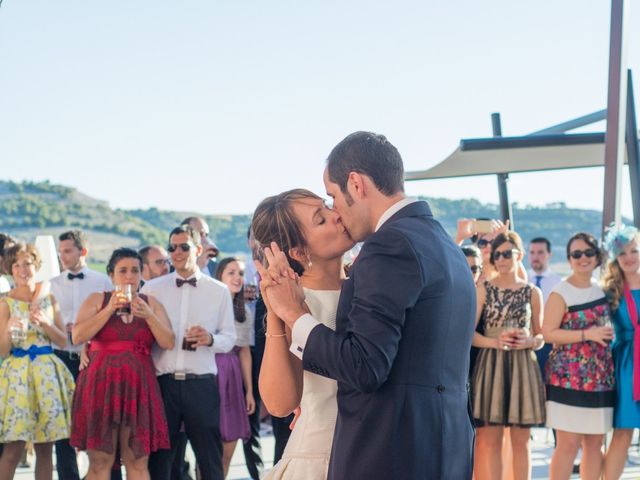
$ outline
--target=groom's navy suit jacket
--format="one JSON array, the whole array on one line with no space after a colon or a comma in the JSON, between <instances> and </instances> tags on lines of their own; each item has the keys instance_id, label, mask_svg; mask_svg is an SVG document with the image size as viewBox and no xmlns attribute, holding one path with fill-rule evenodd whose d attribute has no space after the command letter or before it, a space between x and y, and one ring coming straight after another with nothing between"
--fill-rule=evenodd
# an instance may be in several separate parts
<instances>
[{"instance_id":1,"label":"groom's navy suit jacket","mask_svg":"<svg viewBox=\"0 0 640 480\"><path fill-rule=\"evenodd\" d=\"M474 432L468 409L467 375L476 304L475 288L465 257L432 214L426 202L415 202L404 207L383 224L380 229L366 240L343 286L338 307L336 332L320 324L312 330L303 349L304 369L338 380L338 416L330 462L329 480L471 479Z\"/></svg>"}]
</instances>

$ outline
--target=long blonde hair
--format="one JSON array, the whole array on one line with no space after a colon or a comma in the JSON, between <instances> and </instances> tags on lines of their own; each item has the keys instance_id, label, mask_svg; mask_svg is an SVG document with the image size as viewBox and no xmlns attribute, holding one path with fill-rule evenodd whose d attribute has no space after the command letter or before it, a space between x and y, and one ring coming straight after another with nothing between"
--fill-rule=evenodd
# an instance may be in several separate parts
<instances>
[{"instance_id":1,"label":"long blonde hair","mask_svg":"<svg viewBox=\"0 0 640 480\"><path fill-rule=\"evenodd\" d=\"M617 259L610 259L607 263L602 282L603 284L603 289L610 303L613 310L617 310L624 291L624 286L625 280L624 276Z\"/></svg>"}]
</instances>

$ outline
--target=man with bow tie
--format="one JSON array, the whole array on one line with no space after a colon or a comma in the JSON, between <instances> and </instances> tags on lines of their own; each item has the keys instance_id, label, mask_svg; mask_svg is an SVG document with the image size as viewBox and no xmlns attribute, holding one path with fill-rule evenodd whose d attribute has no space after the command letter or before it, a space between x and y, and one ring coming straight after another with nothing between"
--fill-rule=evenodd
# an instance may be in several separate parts
<instances>
[{"instance_id":1,"label":"man with bow tie","mask_svg":"<svg viewBox=\"0 0 640 480\"><path fill-rule=\"evenodd\" d=\"M171 350L153 349L152 355L164 401L172 449L155 452L150 456L149 465L150 477L156 480L169 480L172 461L176 453L181 423L184 422L185 431L194 451L202 480L223 480L222 445L219 428L220 407L216 380L217 370L214 353L230 352L235 343L234 316L231 295L224 284L203 274L196 263L202 251L199 233L187 225L182 225L170 231L168 248L175 271L147 282L141 291L155 297L165 307L176 336L176 346Z\"/></svg>"},{"instance_id":2,"label":"man with bow tie","mask_svg":"<svg viewBox=\"0 0 640 480\"><path fill-rule=\"evenodd\" d=\"M86 261L88 251L86 238L83 232L79 230L73 230L62 233L59 237L58 250L59 259L64 270L61 274L51 279L51 291L60 306L61 314L68 336L67 346L62 350L54 350L55 354L63 361L76 380L79 373L80 358L79 354L83 345L73 345L71 341L71 332L79 308L84 301L91 293L108 291L112 290L112 285L108 275L88 269ZM55 445L57 461L56 466L59 480L79 480L79 476L75 450L69 443L67 439L57 441Z\"/></svg>"}]
</instances>

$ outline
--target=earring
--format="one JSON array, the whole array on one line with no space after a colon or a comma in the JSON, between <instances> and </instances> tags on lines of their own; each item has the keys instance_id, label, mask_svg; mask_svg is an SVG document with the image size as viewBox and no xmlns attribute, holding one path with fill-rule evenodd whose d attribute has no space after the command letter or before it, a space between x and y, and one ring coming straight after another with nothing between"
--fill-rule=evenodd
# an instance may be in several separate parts
<instances>
[{"instance_id":1,"label":"earring","mask_svg":"<svg viewBox=\"0 0 640 480\"><path fill-rule=\"evenodd\" d=\"M311 260L310 255L307 255L307 259L308 261L307 266L310 270L311 269L313 264Z\"/></svg>"}]
</instances>

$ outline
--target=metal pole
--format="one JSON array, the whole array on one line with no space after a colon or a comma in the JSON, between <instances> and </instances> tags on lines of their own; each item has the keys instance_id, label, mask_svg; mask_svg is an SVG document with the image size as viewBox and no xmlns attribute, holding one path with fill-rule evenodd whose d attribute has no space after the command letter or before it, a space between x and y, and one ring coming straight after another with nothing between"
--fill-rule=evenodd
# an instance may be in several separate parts
<instances>
[{"instance_id":1,"label":"metal pole","mask_svg":"<svg viewBox=\"0 0 640 480\"><path fill-rule=\"evenodd\" d=\"M634 97L632 75L631 70L628 70L627 79L627 94L626 137L627 157L629 168L630 182L634 224L636 228L640 228L640 144L638 139Z\"/></svg>"},{"instance_id":2,"label":"metal pole","mask_svg":"<svg viewBox=\"0 0 640 480\"><path fill-rule=\"evenodd\" d=\"M502 221L506 222L508 219L510 223L510 229L514 231L514 222L508 195L508 183L509 177L508 173L501 173L497 175L498 188L500 207L500 213ZM495 137L501 137L502 135L500 113L492 113L491 116L493 135Z\"/></svg>"},{"instance_id":3,"label":"metal pole","mask_svg":"<svg viewBox=\"0 0 640 480\"><path fill-rule=\"evenodd\" d=\"M625 14L626 4L625 0L612 0L610 42L608 95L607 108L607 126L605 140L605 167L603 217L603 231L611 223L620 223L620 207L622 166L624 161L625 121L627 104L626 99L627 90L625 30Z\"/></svg>"}]
</instances>

